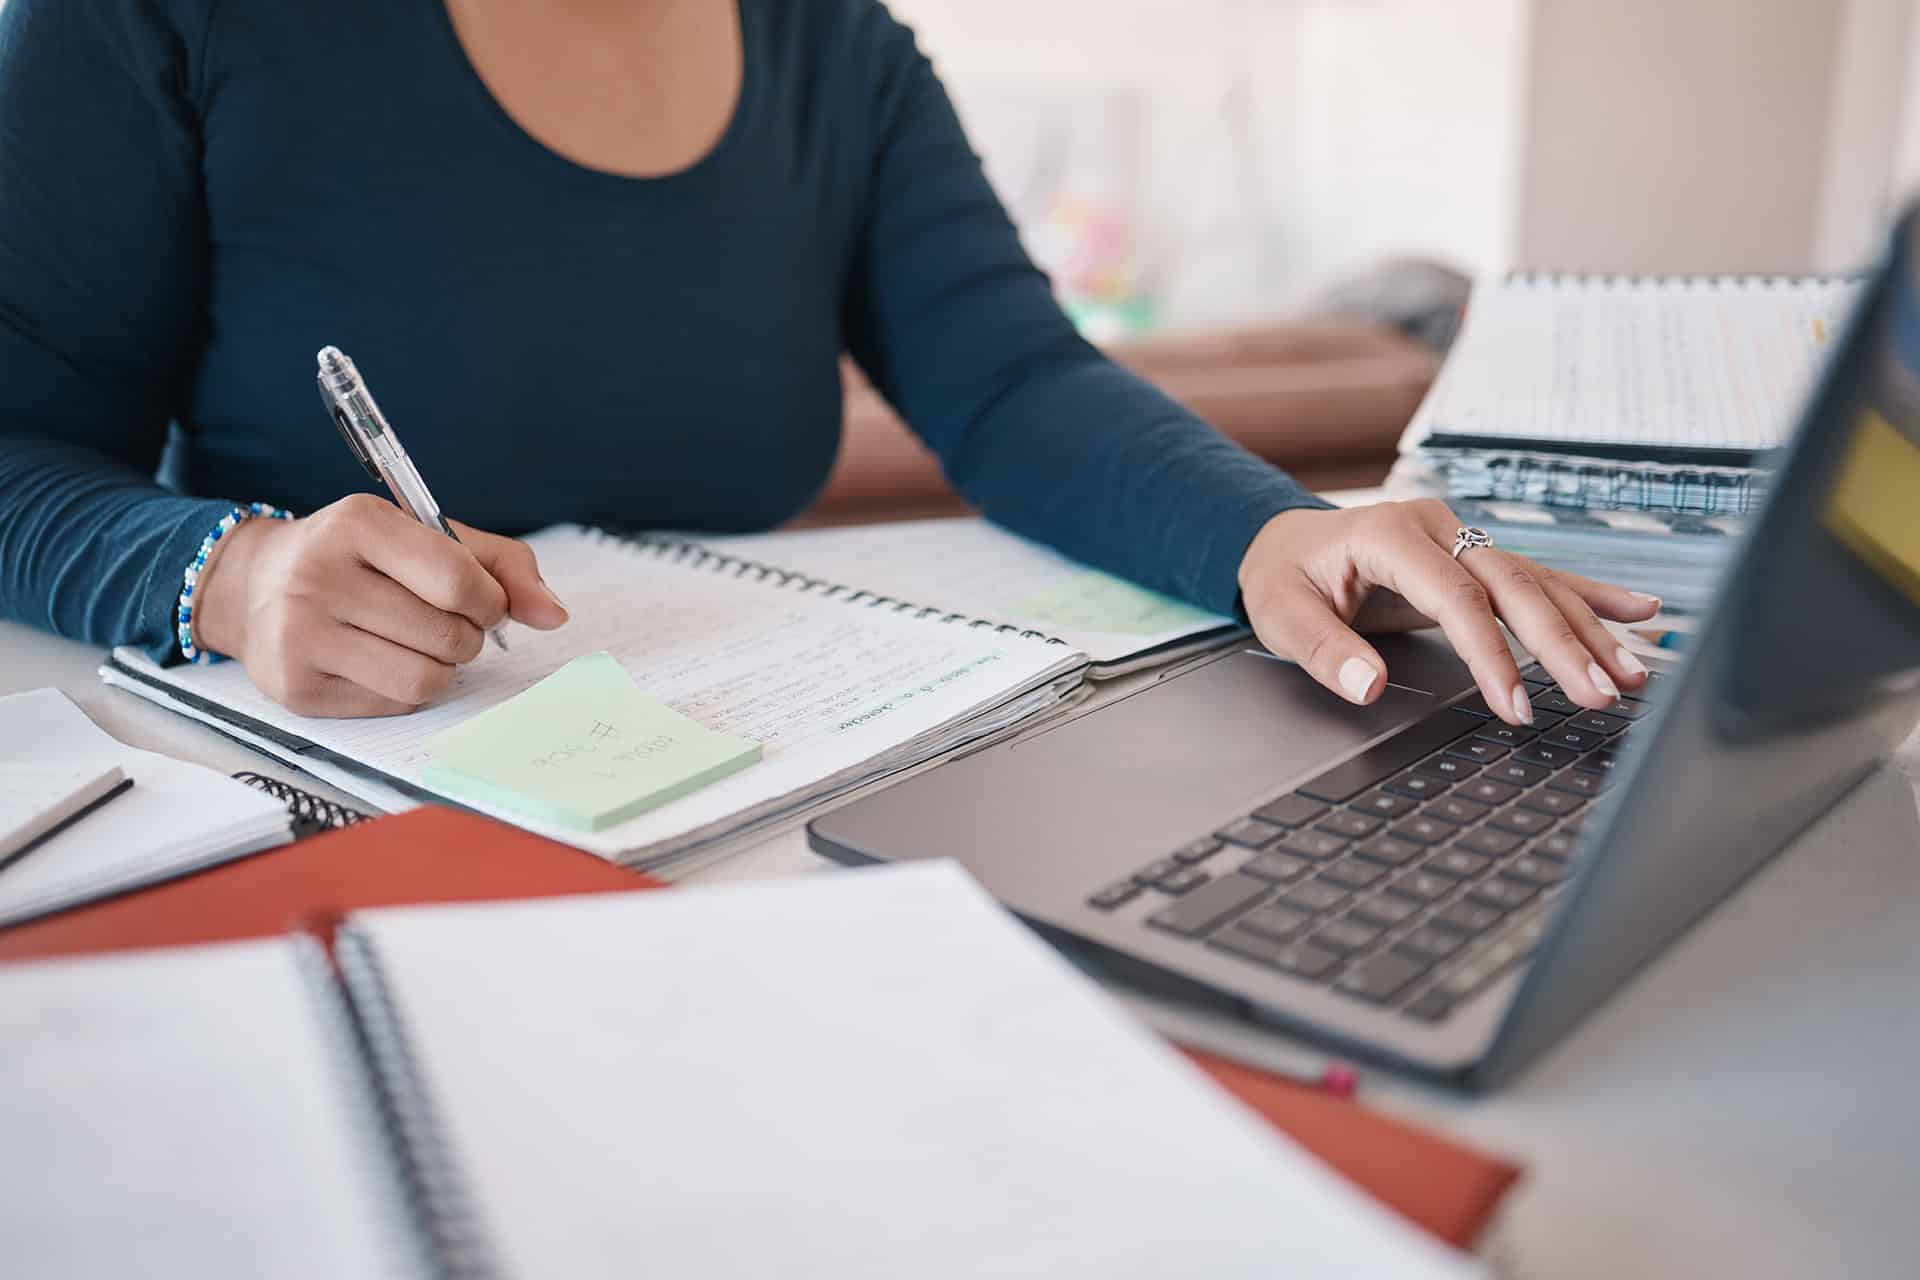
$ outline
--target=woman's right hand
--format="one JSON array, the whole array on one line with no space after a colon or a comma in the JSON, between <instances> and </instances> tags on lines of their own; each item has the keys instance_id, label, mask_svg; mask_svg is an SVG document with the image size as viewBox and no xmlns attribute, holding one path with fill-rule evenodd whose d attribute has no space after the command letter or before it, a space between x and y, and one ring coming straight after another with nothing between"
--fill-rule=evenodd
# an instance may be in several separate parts
<instances>
[{"instance_id":1,"label":"woman's right hand","mask_svg":"<svg viewBox=\"0 0 1920 1280\"><path fill-rule=\"evenodd\" d=\"M257 688L299 715L339 717L403 714L428 703L448 687L458 666L480 655L487 631L507 617L547 631L565 623L568 612L541 579L534 554L524 542L456 524L460 542L412 519L383 498L357 493L296 521L248 519L224 538L200 577L194 619L196 645L241 660Z\"/></svg>"}]
</instances>

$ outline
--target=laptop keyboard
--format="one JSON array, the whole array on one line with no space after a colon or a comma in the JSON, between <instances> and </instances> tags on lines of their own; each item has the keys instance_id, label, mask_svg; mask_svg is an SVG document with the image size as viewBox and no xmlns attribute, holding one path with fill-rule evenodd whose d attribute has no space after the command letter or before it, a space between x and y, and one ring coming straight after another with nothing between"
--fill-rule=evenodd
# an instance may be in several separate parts
<instances>
[{"instance_id":1,"label":"laptop keyboard","mask_svg":"<svg viewBox=\"0 0 1920 1280\"><path fill-rule=\"evenodd\" d=\"M1090 896L1090 906L1110 911L1147 894L1156 900L1147 925L1360 1000L1433 1023L1532 953L1543 934L1549 910L1579 853L1586 807L1606 790L1662 677L1598 713L1576 704L1537 663L1522 672L1536 715L1532 727L1508 726L1493 716L1480 695L1443 709L1292 791L1182 846Z\"/></svg>"}]
</instances>

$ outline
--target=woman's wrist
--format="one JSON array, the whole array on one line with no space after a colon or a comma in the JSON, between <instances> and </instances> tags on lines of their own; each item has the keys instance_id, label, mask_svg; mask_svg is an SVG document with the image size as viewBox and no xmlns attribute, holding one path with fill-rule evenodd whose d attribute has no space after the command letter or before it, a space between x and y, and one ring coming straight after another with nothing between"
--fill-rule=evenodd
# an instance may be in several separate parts
<instances>
[{"instance_id":1,"label":"woman's wrist","mask_svg":"<svg viewBox=\"0 0 1920 1280\"><path fill-rule=\"evenodd\" d=\"M199 568L190 623L192 644L201 652L236 656L244 651L250 594L249 583L259 547L277 531L278 520L247 519L237 524L211 545L205 564Z\"/></svg>"}]
</instances>

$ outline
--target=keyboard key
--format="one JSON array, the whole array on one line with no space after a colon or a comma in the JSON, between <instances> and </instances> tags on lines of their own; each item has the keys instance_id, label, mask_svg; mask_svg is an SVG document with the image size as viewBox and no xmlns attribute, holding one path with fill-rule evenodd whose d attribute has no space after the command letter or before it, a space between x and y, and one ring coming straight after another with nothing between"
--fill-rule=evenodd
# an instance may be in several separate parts
<instances>
[{"instance_id":1,"label":"keyboard key","mask_svg":"<svg viewBox=\"0 0 1920 1280\"><path fill-rule=\"evenodd\" d=\"M1485 931L1504 918L1504 913L1496 908L1463 900L1454 903L1435 913L1431 918L1430 923L1443 926L1470 936Z\"/></svg>"},{"instance_id":2,"label":"keyboard key","mask_svg":"<svg viewBox=\"0 0 1920 1280\"><path fill-rule=\"evenodd\" d=\"M1520 836L1488 827L1482 827L1466 834L1458 842L1458 846L1476 852L1495 857L1502 856L1518 848L1523 841Z\"/></svg>"},{"instance_id":3,"label":"keyboard key","mask_svg":"<svg viewBox=\"0 0 1920 1280\"><path fill-rule=\"evenodd\" d=\"M1153 882L1156 887L1168 893L1177 895L1186 893L1206 883L1208 878L1205 873L1194 867L1183 867Z\"/></svg>"},{"instance_id":4,"label":"keyboard key","mask_svg":"<svg viewBox=\"0 0 1920 1280\"><path fill-rule=\"evenodd\" d=\"M1402 875L1388 886L1389 892L1421 902L1433 902L1445 897L1452 891L1458 882L1454 879L1423 870L1416 870Z\"/></svg>"},{"instance_id":5,"label":"keyboard key","mask_svg":"<svg viewBox=\"0 0 1920 1280\"><path fill-rule=\"evenodd\" d=\"M1395 944L1396 951L1434 961L1448 958L1465 943L1465 938L1459 933L1429 925L1422 925L1409 933Z\"/></svg>"},{"instance_id":6,"label":"keyboard key","mask_svg":"<svg viewBox=\"0 0 1920 1280\"><path fill-rule=\"evenodd\" d=\"M1334 984L1337 990L1369 1001L1386 1002L1427 970L1428 965L1416 958L1388 951L1364 959L1347 969Z\"/></svg>"},{"instance_id":7,"label":"keyboard key","mask_svg":"<svg viewBox=\"0 0 1920 1280\"><path fill-rule=\"evenodd\" d=\"M1608 706L1605 710L1607 714L1629 720L1636 720L1650 712L1653 708L1645 703L1629 696L1625 696Z\"/></svg>"},{"instance_id":8,"label":"keyboard key","mask_svg":"<svg viewBox=\"0 0 1920 1280\"><path fill-rule=\"evenodd\" d=\"M1384 819L1348 810L1342 810L1334 813L1324 820L1316 824L1316 830L1348 839L1362 839L1374 833L1382 824Z\"/></svg>"},{"instance_id":9,"label":"keyboard key","mask_svg":"<svg viewBox=\"0 0 1920 1280\"><path fill-rule=\"evenodd\" d=\"M1355 801L1348 807L1352 810L1388 819L1397 818L1413 810L1416 806L1414 802L1405 798L1382 791L1375 791Z\"/></svg>"},{"instance_id":10,"label":"keyboard key","mask_svg":"<svg viewBox=\"0 0 1920 1280\"><path fill-rule=\"evenodd\" d=\"M1183 936L1194 936L1206 932L1227 917L1257 901L1270 891L1270 886L1263 881L1241 874L1228 874L1197 888L1148 917L1149 924Z\"/></svg>"},{"instance_id":11,"label":"keyboard key","mask_svg":"<svg viewBox=\"0 0 1920 1280\"><path fill-rule=\"evenodd\" d=\"M1558 817L1571 813L1585 803L1578 796L1549 788L1542 788L1529 793L1521 798L1518 803L1522 807Z\"/></svg>"},{"instance_id":12,"label":"keyboard key","mask_svg":"<svg viewBox=\"0 0 1920 1280\"><path fill-rule=\"evenodd\" d=\"M1383 927L1391 927L1402 923L1419 912L1421 906L1408 900L1387 895L1376 895L1362 901L1349 910L1349 915Z\"/></svg>"},{"instance_id":13,"label":"keyboard key","mask_svg":"<svg viewBox=\"0 0 1920 1280\"><path fill-rule=\"evenodd\" d=\"M1555 682L1553 678L1540 663L1533 663L1522 670L1520 674L1523 681L1529 685L1540 688L1551 688Z\"/></svg>"},{"instance_id":14,"label":"keyboard key","mask_svg":"<svg viewBox=\"0 0 1920 1280\"><path fill-rule=\"evenodd\" d=\"M1469 825L1484 818L1491 810L1487 806L1453 796L1448 796L1428 804L1422 811L1423 816L1462 826Z\"/></svg>"},{"instance_id":15,"label":"keyboard key","mask_svg":"<svg viewBox=\"0 0 1920 1280\"><path fill-rule=\"evenodd\" d=\"M1349 919L1341 919L1319 929L1307 940L1312 944L1343 954L1347 954L1364 949L1376 942L1383 932L1379 927Z\"/></svg>"},{"instance_id":16,"label":"keyboard key","mask_svg":"<svg viewBox=\"0 0 1920 1280\"><path fill-rule=\"evenodd\" d=\"M1238 921L1237 928L1253 932L1277 941L1289 940L1314 919L1312 913L1277 904L1270 904L1249 912Z\"/></svg>"},{"instance_id":17,"label":"keyboard key","mask_svg":"<svg viewBox=\"0 0 1920 1280\"><path fill-rule=\"evenodd\" d=\"M1434 856L1422 864L1424 869L1458 879L1470 879L1482 873L1491 863L1491 858L1455 847Z\"/></svg>"},{"instance_id":18,"label":"keyboard key","mask_svg":"<svg viewBox=\"0 0 1920 1280\"><path fill-rule=\"evenodd\" d=\"M1193 841L1174 852L1173 856L1175 860L1188 865L1200 863L1211 857L1223 847L1219 840L1208 837L1204 837Z\"/></svg>"},{"instance_id":19,"label":"keyboard key","mask_svg":"<svg viewBox=\"0 0 1920 1280\"><path fill-rule=\"evenodd\" d=\"M1272 846L1274 851L1318 861L1329 859L1337 855L1347 847L1349 840L1318 830L1290 832Z\"/></svg>"},{"instance_id":20,"label":"keyboard key","mask_svg":"<svg viewBox=\"0 0 1920 1280\"><path fill-rule=\"evenodd\" d=\"M1180 869L1180 864L1171 858L1157 860L1135 873L1134 879L1138 884L1151 885L1162 877Z\"/></svg>"},{"instance_id":21,"label":"keyboard key","mask_svg":"<svg viewBox=\"0 0 1920 1280\"><path fill-rule=\"evenodd\" d=\"M1496 806L1507 802L1519 793L1519 788L1508 784L1484 779L1475 779L1463 785L1461 795L1476 802Z\"/></svg>"},{"instance_id":22,"label":"keyboard key","mask_svg":"<svg viewBox=\"0 0 1920 1280\"><path fill-rule=\"evenodd\" d=\"M1541 765L1515 760L1509 760L1488 768L1482 776L1487 780L1499 782L1518 787L1532 786L1546 778L1551 771Z\"/></svg>"},{"instance_id":23,"label":"keyboard key","mask_svg":"<svg viewBox=\"0 0 1920 1280\"><path fill-rule=\"evenodd\" d=\"M1619 761L1618 753L1601 749L1577 760L1573 767L1580 771L1599 774L1609 774L1617 768Z\"/></svg>"},{"instance_id":24,"label":"keyboard key","mask_svg":"<svg viewBox=\"0 0 1920 1280\"><path fill-rule=\"evenodd\" d=\"M1253 858L1239 869L1242 873L1276 883L1290 881L1306 873L1312 865L1306 860L1279 853L1269 852Z\"/></svg>"},{"instance_id":25,"label":"keyboard key","mask_svg":"<svg viewBox=\"0 0 1920 1280\"><path fill-rule=\"evenodd\" d=\"M1281 833L1281 827L1248 816L1215 833L1220 838L1248 848L1261 849L1274 841Z\"/></svg>"},{"instance_id":26,"label":"keyboard key","mask_svg":"<svg viewBox=\"0 0 1920 1280\"><path fill-rule=\"evenodd\" d=\"M1524 726L1515 726L1496 722L1484 726L1473 735L1474 739L1509 749L1525 744L1537 736L1537 729Z\"/></svg>"},{"instance_id":27,"label":"keyboard key","mask_svg":"<svg viewBox=\"0 0 1920 1280\"><path fill-rule=\"evenodd\" d=\"M1370 886L1387 874L1387 868L1376 863L1356 858L1347 858L1323 868L1320 874L1320 879L1352 889L1362 889Z\"/></svg>"},{"instance_id":28,"label":"keyboard key","mask_svg":"<svg viewBox=\"0 0 1920 1280\"><path fill-rule=\"evenodd\" d=\"M1280 902L1311 912L1324 912L1342 903L1349 896L1346 891L1335 885L1316 880L1298 883L1281 894Z\"/></svg>"},{"instance_id":29,"label":"keyboard key","mask_svg":"<svg viewBox=\"0 0 1920 1280\"><path fill-rule=\"evenodd\" d=\"M1495 877L1472 886L1465 895L1466 899L1505 911L1510 911L1523 905L1538 893L1534 887L1516 881L1504 880Z\"/></svg>"},{"instance_id":30,"label":"keyboard key","mask_svg":"<svg viewBox=\"0 0 1920 1280\"><path fill-rule=\"evenodd\" d=\"M1537 835L1549 828L1554 820L1551 815L1531 808L1516 807L1503 811L1490 819L1488 826L1523 836ZM1565 793L1549 793L1559 795Z\"/></svg>"},{"instance_id":31,"label":"keyboard key","mask_svg":"<svg viewBox=\"0 0 1920 1280\"><path fill-rule=\"evenodd\" d=\"M1583 835L1588 814L1582 813L1561 821L1560 828L1561 832L1569 835L1576 836Z\"/></svg>"},{"instance_id":32,"label":"keyboard key","mask_svg":"<svg viewBox=\"0 0 1920 1280\"><path fill-rule=\"evenodd\" d=\"M1392 836L1421 845L1432 845L1441 843L1456 833L1457 829L1454 825L1424 817L1416 817L1397 825L1391 829Z\"/></svg>"},{"instance_id":33,"label":"keyboard key","mask_svg":"<svg viewBox=\"0 0 1920 1280\"><path fill-rule=\"evenodd\" d=\"M1355 852L1361 856L1391 866L1401 866L1414 859L1424 852L1424 846L1389 835L1383 835L1358 847Z\"/></svg>"},{"instance_id":34,"label":"keyboard key","mask_svg":"<svg viewBox=\"0 0 1920 1280\"><path fill-rule=\"evenodd\" d=\"M1415 766L1416 771L1451 782L1470 777L1479 772L1479 767L1470 761L1450 754L1428 758Z\"/></svg>"},{"instance_id":35,"label":"keyboard key","mask_svg":"<svg viewBox=\"0 0 1920 1280\"><path fill-rule=\"evenodd\" d=\"M1584 752L1600 745L1605 741L1605 736L1590 730L1570 728L1563 725L1545 733L1540 740L1543 745L1564 747L1577 752Z\"/></svg>"},{"instance_id":36,"label":"keyboard key","mask_svg":"<svg viewBox=\"0 0 1920 1280\"><path fill-rule=\"evenodd\" d=\"M1538 841L1530 848L1529 852L1538 856L1564 862L1570 860L1578 850L1578 843L1576 839L1562 832L1557 832Z\"/></svg>"},{"instance_id":37,"label":"keyboard key","mask_svg":"<svg viewBox=\"0 0 1920 1280\"><path fill-rule=\"evenodd\" d=\"M1483 766L1493 763L1508 754L1509 748L1496 742L1485 740L1485 735L1481 734L1454 744L1447 749L1447 755L1461 758Z\"/></svg>"},{"instance_id":38,"label":"keyboard key","mask_svg":"<svg viewBox=\"0 0 1920 1280\"><path fill-rule=\"evenodd\" d=\"M1102 910L1111 910L1129 901L1141 892L1140 886L1130 879L1126 879L1109 885L1089 898L1089 905Z\"/></svg>"},{"instance_id":39,"label":"keyboard key","mask_svg":"<svg viewBox=\"0 0 1920 1280\"><path fill-rule=\"evenodd\" d=\"M1296 793L1280 797L1254 811L1254 817L1286 827L1303 826L1329 811L1327 804Z\"/></svg>"},{"instance_id":40,"label":"keyboard key","mask_svg":"<svg viewBox=\"0 0 1920 1280\"><path fill-rule=\"evenodd\" d=\"M1404 1006L1403 1012L1424 1021L1437 1022L1446 1016L1451 1010L1455 1002L1446 992L1435 988L1421 994Z\"/></svg>"},{"instance_id":41,"label":"keyboard key","mask_svg":"<svg viewBox=\"0 0 1920 1280\"><path fill-rule=\"evenodd\" d=\"M1559 862L1530 855L1524 855L1501 867L1499 874L1503 878L1538 887L1545 887L1560 883L1570 874L1568 867Z\"/></svg>"},{"instance_id":42,"label":"keyboard key","mask_svg":"<svg viewBox=\"0 0 1920 1280\"><path fill-rule=\"evenodd\" d=\"M1555 690L1530 697L1532 707L1537 711L1555 713L1562 716L1577 714L1587 709L1566 696L1563 691Z\"/></svg>"},{"instance_id":43,"label":"keyboard key","mask_svg":"<svg viewBox=\"0 0 1920 1280\"><path fill-rule=\"evenodd\" d=\"M1547 786L1587 798L1599 795L1606 790L1611 780L1607 775L1570 770L1557 775Z\"/></svg>"},{"instance_id":44,"label":"keyboard key","mask_svg":"<svg viewBox=\"0 0 1920 1280\"><path fill-rule=\"evenodd\" d=\"M1515 754L1518 760L1552 769L1564 767L1577 759L1580 753L1567 747L1536 742Z\"/></svg>"},{"instance_id":45,"label":"keyboard key","mask_svg":"<svg viewBox=\"0 0 1920 1280\"><path fill-rule=\"evenodd\" d=\"M1276 942L1234 926L1212 936L1209 940L1210 944L1286 973L1313 979L1325 974L1339 963L1339 956L1301 942L1287 943Z\"/></svg>"},{"instance_id":46,"label":"keyboard key","mask_svg":"<svg viewBox=\"0 0 1920 1280\"><path fill-rule=\"evenodd\" d=\"M1326 772L1298 789L1300 793L1331 802L1345 802L1479 726L1480 720L1463 713L1445 709L1410 726L1405 730Z\"/></svg>"},{"instance_id":47,"label":"keyboard key","mask_svg":"<svg viewBox=\"0 0 1920 1280\"><path fill-rule=\"evenodd\" d=\"M1571 717L1562 723L1561 728L1595 732L1605 736L1614 734L1627 726L1629 720L1601 712L1585 711Z\"/></svg>"},{"instance_id":48,"label":"keyboard key","mask_svg":"<svg viewBox=\"0 0 1920 1280\"><path fill-rule=\"evenodd\" d=\"M1418 772L1409 772L1393 779L1384 785L1384 790L1410 799L1423 800L1436 796L1448 789L1452 784L1442 779Z\"/></svg>"}]
</instances>

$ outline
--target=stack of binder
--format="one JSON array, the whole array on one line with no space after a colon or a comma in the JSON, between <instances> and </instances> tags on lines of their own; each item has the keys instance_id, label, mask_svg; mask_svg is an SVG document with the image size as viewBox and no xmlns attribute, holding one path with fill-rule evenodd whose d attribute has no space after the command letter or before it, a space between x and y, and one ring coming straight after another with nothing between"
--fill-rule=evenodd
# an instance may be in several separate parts
<instances>
[{"instance_id":1,"label":"stack of binder","mask_svg":"<svg viewBox=\"0 0 1920 1280\"><path fill-rule=\"evenodd\" d=\"M1735 277L1643 279L1517 274L1476 287L1459 341L1401 441L1401 479L1446 496L1464 520L1486 527L1501 546L1563 570L1624 581L1682 611L1703 606L1745 518L1764 497L1769 456L1790 431L1815 370L1858 294L1858 283L1848 279Z\"/></svg>"}]
</instances>

